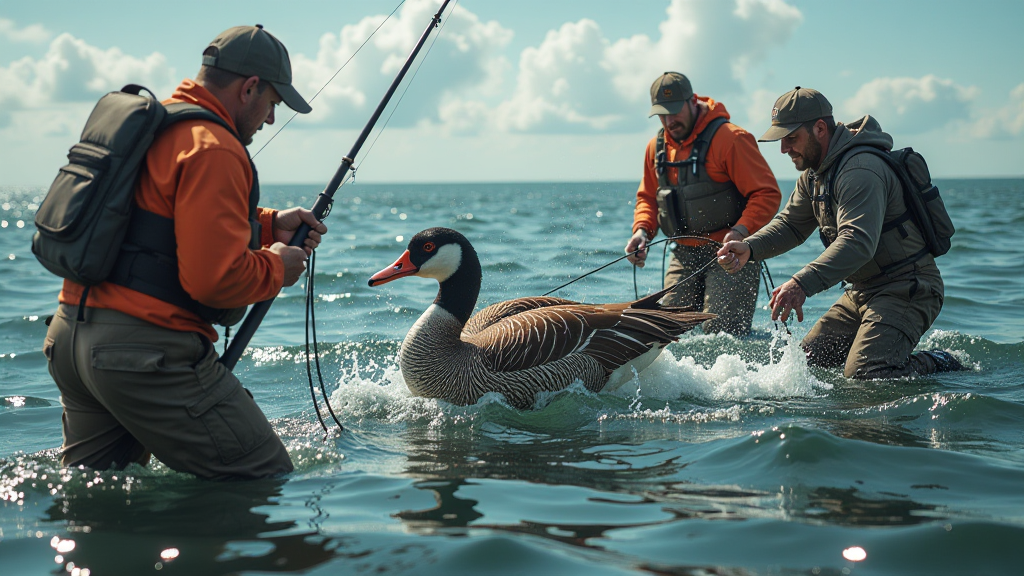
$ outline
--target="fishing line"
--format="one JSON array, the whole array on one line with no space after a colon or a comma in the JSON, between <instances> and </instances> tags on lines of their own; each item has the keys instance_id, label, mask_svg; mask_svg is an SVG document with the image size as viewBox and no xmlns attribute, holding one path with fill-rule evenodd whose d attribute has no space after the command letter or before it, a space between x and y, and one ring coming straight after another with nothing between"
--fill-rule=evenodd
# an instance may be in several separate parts
<instances>
[{"instance_id":1,"label":"fishing line","mask_svg":"<svg viewBox=\"0 0 1024 576\"><path fill-rule=\"evenodd\" d=\"M307 281L306 300L305 309L306 341L305 345L307 376L312 399L318 420L325 433L330 434L320 410L313 379L313 365L315 365L318 383L324 403L330 415L339 428L339 432L343 432L344 428L333 410L326 389L319 360L318 342L316 337L314 276L316 252L314 249L309 259L306 273ZM433 38L430 45L419 62L413 74L396 103L363 157L364 161L368 157L378 139L383 132L417 76L419 71L442 32L448 20L444 19L438 29L438 33ZM353 165L351 171L346 177L339 188L350 180L354 181L357 167ZM310 361L310 337L312 333L312 352L313 362ZM456 1L450 14L453 14L459 0ZM369 37L363 44L369 41Z\"/></svg>"},{"instance_id":2,"label":"fishing line","mask_svg":"<svg viewBox=\"0 0 1024 576\"><path fill-rule=\"evenodd\" d=\"M679 235L681 236L674 236L648 243L644 248L639 248L633 251L611 261L606 264L588 272L545 293L541 296L547 296L588 276L604 269L620 261L658 244L676 240L677 239L688 239L702 241L717 244L721 247L721 243L702 236ZM707 267L707 264L701 268L701 271ZM634 282L635 280L635 269L634 271ZM716 257L712 262L718 259ZM634 286L636 291L636 284Z\"/></svg>"},{"instance_id":3,"label":"fishing line","mask_svg":"<svg viewBox=\"0 0 1024 576\"><path fill-rule=\"evenodd\" d=\"M679 235L650 242L643 248L639 248L609 262L547 292L541 296L547 296L588 276L604 269L626 258L636 255L643 250L647 250L652 246L663 243L662 279L665 275L665 264L667 256L668 242L680 239L698 240L721 246L724 244L702 236ZM769 301L775 286L766 262L762 260L758 262L759 271L764 284ZM705 270L713 263L717 261L717 255L688 277L675 284L680 285L690 280ZM639 294L636 274L638 266L633 265L633 278L635 298L639 300ZM786 321L781 321L788 335L792 334ZM778 330L778 322L773 320L774 327Z\"/></svg>"},{"instance_id":4,"label":"fishing line","mask_svg":"<svg viewBox=\"0 0 1024 576\"><path fill-rule=\"evenodd\" d=\"M316 251L314 250L310 256L306 273L307 284L306 297L306 359L306 366L311 395L318 419L325 433L329 434L319 408L314 386L310 356L310 334L312 334L312 354L315 365L320 390L326 407L330 415L339 428L339 433L344 431L344 427L339 420L332 407L326 389L319 360L318 340L316 336L314 274Z\"/></svg>"},{"instance_id":5,"label":"fishing line","mask_svg":"<svg viewBox=\"0 0 1024 576\"><path fill-rule=\"evenodd\" d=\"M434 45L441 35L447 22L452 16L457 8L458 0L456 0L448 17L442 21L437 33L432 39L431 43L423 57L420 60L413 74L392 110L367 150L363 155L362 161L365 162L372 151L376 142L386 128L391 118L401 103L408 90L414 81L421 67L428 57ZM357 169L353 166L353 172Z\"/></svg>"},{"instance_id":6,"label":"fishing line","mask_svg":"<svg viewBox=\"0 0 1024 576\"><path fill-rule=\"evenodd\" d=\"M322 87L310 98L308 102L312 102L336 77L354 58L376 33L395 13L404 4L405 0L401 0L396 7L385 19L364 41ZM294 112L292 116L286 121L256 153L252 155L253 159L276 138L277 135L282 131L298 116L298 112Z\"/></svg>"}]
</instances>

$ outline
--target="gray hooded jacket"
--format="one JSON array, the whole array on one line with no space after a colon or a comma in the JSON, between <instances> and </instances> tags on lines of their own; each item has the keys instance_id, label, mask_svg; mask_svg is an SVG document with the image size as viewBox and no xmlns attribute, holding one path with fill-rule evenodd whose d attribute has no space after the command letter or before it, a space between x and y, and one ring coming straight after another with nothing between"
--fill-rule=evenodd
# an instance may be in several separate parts
<instances>
[{"instance_id":1,"label":"gray hooded jacket","mask_svg":"<svg viewBox=\"0 0 1024 576\"><path fill-rule=\"evenodd\" d=\"M806 169L797 180L795 189L783 210L764 228L746 239L754 258L761 260L777 256L803 243L815 229L820 227L835 238L820 256L792 276L809 297L844 280L851 283L854 289L870 289L908 271L925 268L935 268L933 257L929 255L882 275L882 267L911 257L925 246L924 238L912 222L882 234L882 224L898 219L906 210L899 179L883 160L871 154L858 154L848 157L839 169L833 190L827 190L828 183L839 159L853 146L869 145L890 150L894 142L873 117L865 116L851 123L839 125L830 141L827 155L817 170Z\"/></svg>"}]
</instances>

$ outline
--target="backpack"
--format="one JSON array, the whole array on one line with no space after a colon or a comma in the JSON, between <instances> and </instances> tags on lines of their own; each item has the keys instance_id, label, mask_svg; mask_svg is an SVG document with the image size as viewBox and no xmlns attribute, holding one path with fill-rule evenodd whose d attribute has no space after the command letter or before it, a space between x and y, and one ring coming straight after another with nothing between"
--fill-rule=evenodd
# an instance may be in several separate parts
<instances>
[{"instance_id":1,"label":"backpack","mask_svg":"<svg viewBox=\"0 0 1024 576\"><path fill-rule=\"evenodd\" d=\"M92 286L107 279L114 267L131 220L136 182L148 150L159 133L175 122L191 119L211 120L235 132L217 115L199 106L184 102L163 106L147 88L132 84L103 96L92 111L78 143L72 146L68 154L69 163L61 168L34 217L37 230L32 239L32 252L43 266L52 273L85 286Z\"/></svg>"},{"instance_id":2,"label":"backpack","mask_svg":"<svg viewBox=\"0 0 1024 576\"><path fill-rule=\"evenodd\" d=\"M932 183L928 167L922 155L909 147L902 149L888 151L872 146L851 147L836 164L837 169L832 171L829 183L829 190L833 189L840 167L847 159L859 153L870 153L884 160L897 176L900 182L907 211L895 221L885 225L888 229L911 218L923 235L928 253L936 257L946 254L951 246L951 238L956 231L936 186Z\"/></svg>"}]
</instances>

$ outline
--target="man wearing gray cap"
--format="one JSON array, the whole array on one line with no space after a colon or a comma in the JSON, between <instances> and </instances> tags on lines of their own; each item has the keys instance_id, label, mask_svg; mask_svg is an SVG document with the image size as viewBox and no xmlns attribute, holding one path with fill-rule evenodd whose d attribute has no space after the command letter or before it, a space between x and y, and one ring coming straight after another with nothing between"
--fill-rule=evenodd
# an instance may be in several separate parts
<instances>
[{"instance_id":1,"label":"man wearing gray cap","mask_svg":"<svg viewBox=\"0 0 1024 576\"><path fill-rule=\"evenodd\" d=\"M720 265L729 273L738 273L751 258L768 259L801 245L817 227L826 250L773 292L771 299L772 318L787 320L793 311L802 322L804 300L844 280L847 286L842 296L817 322L802 342L810 364L828 367L843 366L846 378L889 378L961 369L960 363L948 352L937 350L912 353L919 340L938 315L942 305L944 285L924 237L908 214L899 178L884 160L871 153L847 153L857 146L867 146L889 151L894 141L870 115L845 125L834 123L830 102L816 90L798 87L778 98L771 112L772 124L759 141L781 141L781 153L788 154L801 174L786 206L766 227L742 241L729 242L718 251Z\"/></svg>"},{"instance_id":2,"label":"man wearing gray cap","mask_svg":"<svg viewBox=\"0 0 1024 576\"><path fill-rule=\"evenodd\" d=\"M741 239L765 225L778 210L781 198L776 179L762 156L752 135L729 121L729 114L721 102L694 94L689 79L676 72L666 72L652 84L650 116L658 115L663 127L647 146L644 162L644 174L637 191L632 235L624 249L628 253L641 250L628 258L637 266L643 266L647 255L646 247L659 228L669 237L690 236L695 238L678 239L663 281L666 287L687 279L664 300L668 305L690 307L718 315L702 325L706 333L725 332L739 337L749 333L756 303L759 278L757 269L753 266L732 277L717 267L705 267L714 258L717 243Z\"/></svg>"},{"instance_id":3,"label":"man wearing gray cap","mask_svg":"<svg viewBox=\"0 0 1024 576\"><path fill-rule=\"evenodd\" d=\"M297 112L310 112L310 107L292 85L289 53L280 41L258 25L234 27L220 34L205 50L196 80L185 79L164 104L189 103L202 118L183 118L159 132L146 153L134 191L135 208L114 272L103 282L87 287L67 279L59 296L60 306L49 326L44 351L64 404L62 465L104 469L148 462L151 454L172 469L214 479L266 477L292 471L290 456L267 419L236 377L217 361L215 323L228 325L238 321L248 305L271 298L299 279L309 254L327 230L307 209L276 210L259 208L258 176L245 147L261 127L275 121L275 107L282 101ZM313 228L303 248L287 245L302 222Z\"/></svg>"}]
</instances>

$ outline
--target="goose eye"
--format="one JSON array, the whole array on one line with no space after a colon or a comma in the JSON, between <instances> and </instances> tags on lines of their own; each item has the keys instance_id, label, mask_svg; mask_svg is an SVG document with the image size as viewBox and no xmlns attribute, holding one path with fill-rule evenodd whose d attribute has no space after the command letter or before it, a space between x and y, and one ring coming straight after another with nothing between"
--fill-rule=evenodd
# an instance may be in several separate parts
<instances>
[{"instance_id":1,"label":"goose eye","mask_svg":"<svg viewBox=\"0 0 1024 576\"><path fill-rule=\"evenodd\" d=\"M423 246L423 250L427 252L433 252L436 248L434 243L430 242L426 242Z\"/></svg>"}]
</instances>

